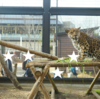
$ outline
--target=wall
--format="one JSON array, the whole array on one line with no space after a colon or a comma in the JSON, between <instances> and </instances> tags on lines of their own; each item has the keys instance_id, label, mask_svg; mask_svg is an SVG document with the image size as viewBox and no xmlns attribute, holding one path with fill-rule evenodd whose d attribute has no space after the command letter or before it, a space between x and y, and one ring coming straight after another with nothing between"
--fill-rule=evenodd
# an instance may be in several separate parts
<instances>
[{"instance_id":1,"label":"wall","mask_svg":"<svg viewBox=\"0 0 100 99\"><path fill-rule=\"evenodd\" d=\"M58 57L68 57L68 55L71 55L74 50L76 55L77 54L78 54L77 50L74 48L71 42L70 38L67 38L69 37L65 34L61 35L58 35L58 44L57 53Z\"/></svg>"}]
</instances>

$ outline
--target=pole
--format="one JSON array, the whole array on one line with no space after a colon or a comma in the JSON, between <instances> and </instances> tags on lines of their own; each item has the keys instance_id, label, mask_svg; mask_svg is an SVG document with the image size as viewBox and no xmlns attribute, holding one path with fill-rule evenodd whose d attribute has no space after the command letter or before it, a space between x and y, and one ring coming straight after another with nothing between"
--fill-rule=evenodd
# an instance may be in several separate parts
<instances>
[{"instance_id":1,"label":"pole","mask_svg":"<svg viewBox=\"0 0 100 99\"><path fill-rule=\"evenodd\" d=\"M0 45L4 46L15 49L26 52L29 50L30 53L35 54L39 56L45 57L51 59L57 60L58 58L58 57L50 55L50 54L45 53L32 50L29 49L24 47L12 44L9 43L4 41L0 40Z\"/></svg>"},{"instance_id":2,"label":"pole","mask_svg":"<svg viewBox=\"0 0 100 99\"><path fill-rule=\"evenodd\" d=\"M57 56L57 38L58 26L57 28L58 24L58 15L56 15L56 41L55 52L55 56ZM56 0L56 7L58 7L58 0Z\"/></svg>"}]
</instances>

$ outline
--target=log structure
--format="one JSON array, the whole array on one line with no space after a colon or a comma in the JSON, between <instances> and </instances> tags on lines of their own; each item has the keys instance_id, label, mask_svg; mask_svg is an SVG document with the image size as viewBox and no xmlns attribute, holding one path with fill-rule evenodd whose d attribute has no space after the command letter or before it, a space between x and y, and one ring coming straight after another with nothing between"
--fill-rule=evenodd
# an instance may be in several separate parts
<instances>
[{"instance_id":1,"label":"log structure","mask_svg":"<svg viewBox=\"0 0 100 99\"><path fill-rule=\"evenodd\" d=\"M46 62L45 61L43 62L39 61L41 62L36 62L32 61L30 62L25 66L28 68L32 69L34 67L39 67L44 68L45 71L45 67L49 67L47 66L52 67L64 67L62 66L67 67L69 66L69 63L62 63L54 61L50 61ZM86 62L87 63L83 62L85 63L71 63L70 65L74 67L83 67L81 66L85 67L90 66L88 67L98 66L99 70L100 68L100 62L94 62L90 63ZM47 74L48 77L50 82L52 85L54 90L52 90L53 93L51 94L53 94L51 98L51 99L55 99L54 96L55 98L55 93L59 93L59 92L56 85L55 84L53 80L48 72L46 72L45 75ZM100 69L97 74L91 84L86 94L89 94L92 90L92 89L100 74ZM32 87L33 92L32 90L31 95L32 96L36 95L33 93L37 93L35 92L36 88L37 88L41 85L37 84L39 79L41 79L43 82L43 79L41 78L39 78L36 82L33 88ZM31 70L34 75L35 75L35 71L33 70L34 71ZM31 98L33 97L29 98L27 99L33 99ZM48 98L47 98L45 99L50 99Z\"/></svg>"},{"instance_id":2,"label":"log structure","mask_svg":"<svg viewBox=\"0 0 100 99\"><path fill-rule=\"evenodd\" d=\"M92 91L92 94L98 99L100 99L100 96L94 91Z\"/></svg>"},{"instance_id":3,"label":"log structure","mask_svg":"<svg viewBox=\"0 0 100 99\"><path fill-rule=\"evenodd\" d=\"M55 99L55 91L52 87L51 98L51 99Z\"/></svg>"},{"instance_id":4,"label":"log structure","mask_svg":"<svg viewBox=\"0 0 100 99\"><path fill-rule=\"evenodd\" d=\"M36 76L37 72L34 67L33 65L31 68L30 68L36 80L36 82L33 87L28 98L26 99L33 99L39 88L39 86L44 95L46 99L50 99L49 94L48 94L46 89L42 82L50 67L51 66L45 66L44 70L43 71L42 73L41 70L39 70L38 70L38 74L40 74L42 74L38 77ZM40 71L41 72L39 73L39 72Z\"/></svg>"},{"instance_id":5,"label":"log structure","mask_svg":"<svg viewBox=\"0 0 100 99\"><path fill-rule=\"evenodd\" d=\"M31 61L33 62L29 62L26 67L31 69L32 72L36 80L36 82L33 87L28 98L29 99L33 99L38 91L39 88L39 86L42 91L46 99L50 99L50 98L47 92L45 87L42 82L45 76L47 75L55 91L55 92L59 93L59 92L55 84L49 74L48 71L50 67L68 67L69 65L69 63L63 63L51 62L53 61L49 62L38 62L38 63ZM11 44L4 41L1 41L0 39L0 45L4 46L18 50L26 52L29 50L30 53L35 54L39 56L44 57L55 60L59 59L58 58L58 57L50 55L51 54L42 53L44 52L39 52L32 50L31 50L27 48L22 47L17 45ZM3 59L2 55L0 55L1 60L0 61L6 73L11 80L12 82L15 86L15 87L20 89L22 88L19 84L16 77L9 71ZM71 66L76 67L87 67L87 66L89 67L98 66L99 68L100 69L100 62L92 62L90 63L71 63ZM100 74L100 70L99 71L95 77L88 90L86 94L90 93L90 92L92 89ZM34 67L37 67L44 68L43 72L41 71L36 71Z\"/></svg>"},{"instance_id":6,"label":"log structure","mask_svg":"<svg viewBox=\"0 0 100 99\"><path fill-rule=\"evenodd\" d=\"M31 50L27 48L25 48L21 46L16 45L0 40L0 45L7 47L12 48L17 50L24 51L24 52L27 52L29 50L30 53L35 54L42 57L45 57L50 59L57 60L59 58L55 56L53 56L49 54L43 53L43 52L37 52L38 51ZM15 73L17 72L15 71L15 73L14 74L9 71L9 69L7 67L3 59L2 55L0 55L1 61L0 61L2 65L5 72L10 79L14 85L14 86L19 89L22 89L22 87L19 85L19 82L17 81L17 78L16 78ZM3 61L2 61L3 60ZM16 67L15 67L16 68ZM17 69L16 70L17 70ZM48 99L49 99L49 98Z\"/></svg>"}]
</instances>

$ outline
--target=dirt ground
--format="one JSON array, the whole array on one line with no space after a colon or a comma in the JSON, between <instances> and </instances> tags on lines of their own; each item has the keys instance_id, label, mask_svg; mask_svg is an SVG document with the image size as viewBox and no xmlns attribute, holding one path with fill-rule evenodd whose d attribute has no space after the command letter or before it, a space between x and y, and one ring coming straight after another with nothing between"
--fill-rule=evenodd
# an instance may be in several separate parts
<instances>
[{"instance_id":1,"label":"dirt ground","mask_svg":"<svg viewBox=\"0 0 100 99\"><path fill-rule=\"evenodd\" d=\"M84 95L89 86L90 85L75 85L71 84L73 85L69 84L63 85L62 84L58 85L57 83L58 89L60 92L61 93L56 95L56 99L96 99L96 97L91 94L84 97ZM15 89L13 85L11 84L0 84L0 99L27 99L28 95L29 96L31 88L32 88L33 84L22 84L23 89L21 90ZM79 78L93 78L92 74L91 76L87 74L81 73L76 77ZM51 93L51 88L52 88L51 84L45 84L47 90L50 96L51 96L50 91ZM44 99L44 97L41 91L39 89L39 92L36 99ZM100 87L96 86L93 88L97 89L100 89ZM67 77L66 73L64 76L65 77ZM51 75L52 77L54 76L52 75Z\"/></svg>"},{"instance_id":2,"label":"dirt ground","mask_svg":"<svg viewBox=\"0 0 100 99\"><path fill-rule=\"evenodd\" d=\"M61 93L56 95L56 99L96 99L96 97L91 94L84 97L84 95L89 86L90 85L81 85L83 84L79 85L63 84L57 84L58 89ZM13 85L11 84L0 84L0 99L27 99L28 96L33 85L34 84L29 84L30 83L26 84L21 84L23 88L22 90L15 89ZM45 84L46 89L48 90L50 96L51 87L52 89L51 84ZM44 97L42 93L39 91L38 96L38 98L35 99L45 99L42 97ZM93 89L100 89L100 86L99 85L95 85ZM39 98L40 95L41 98Z\"/></svg>"}]
</instances>

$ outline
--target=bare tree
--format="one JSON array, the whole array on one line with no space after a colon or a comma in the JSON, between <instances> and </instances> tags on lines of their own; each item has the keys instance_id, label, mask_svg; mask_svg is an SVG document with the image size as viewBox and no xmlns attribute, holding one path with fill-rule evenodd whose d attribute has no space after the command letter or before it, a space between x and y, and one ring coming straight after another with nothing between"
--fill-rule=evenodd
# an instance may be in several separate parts
<instances>
[{"instance_id":1,"label":"bare tree","mask_svg":"<svg viewBox=\"0 0 100 99\"><path fill-rule=\"evenodd\" d=\"M39 33L39 26L40 26L40 21L39 20L37 26L36 27L33 20L34 20L34 16L32 15L31 16L30 15L28 19L26 17L25 15L22 15L24 21L24 25L25 27L23 28L25 32L25 34L27 34L28 36L29 45L31 46L29 47L31 49L32 47L30 34L31 35L31 33L34 34L34 51L36 46L35 44L36 43L36 40L35 39L36 39L36 34ZM39 37L38 42L39 42L40 37ZM38 34L38 36L41 36ZM39 46L39 43L38 46ZM40 20L40 19L39 19ZM33 32L33 33L32 32Z\"/></svg>"},{"instance_id":2,"label":"bare tree","mask_svg":"<svg viewBox=\"0 0 100 99\"><path fill-rule=\"evenodd\" d=\"M29 24L30 22L28 21L31 21L29 16L29 20L28 18L27 21L25 15L22 15L23 21L24 19L24 24L25 28L22 28L25 30L25 34L29 35L28 36L29 43L30 47L28 48L31 48L31 41L30 34L31 30L30 27L31 29L31 24Z\"/></svg>"}]
</instances>

